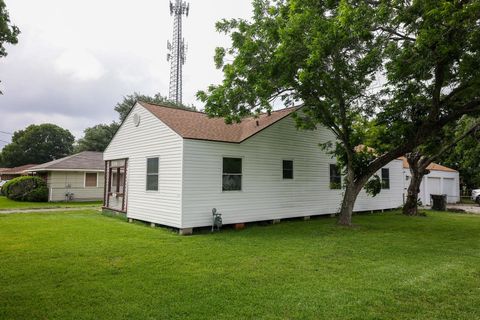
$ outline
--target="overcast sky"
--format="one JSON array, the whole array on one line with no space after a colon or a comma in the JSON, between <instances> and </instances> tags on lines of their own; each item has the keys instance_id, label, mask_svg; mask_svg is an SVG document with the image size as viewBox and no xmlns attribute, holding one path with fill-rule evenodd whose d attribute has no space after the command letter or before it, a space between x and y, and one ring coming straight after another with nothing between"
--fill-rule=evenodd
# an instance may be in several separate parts
<instances>
[{"instance_id":1,"label":"overcast sky","mask_svg":"<svg viewBox=\"0 0 480 320\"><path fill-rule=\"evenodd\" d=\"M0 99L0 131L13 132L33 123L53 123L70 130L78 139L85 128L100 123L108 123L118 118L113 109L123 96L135 92L150 94L158 92L168 96L169 64L166 60L166 43L172 36L173 20L169 13L169 0L67 0L5 0L12 21L22 31L17 46L7 46L8 56L0 60L0 89L4 94ZM209 84L221 82L221 72L215 69L213 61L214 47L228 45L228 37L215 32L214 23L220 19L237 17L248 18L251 12L251 0L238 1L230 0L190 0L190 16L184 20L184 36L188 46L187 61L184 67L184 103L203 107L195 98L196 91L206 88ZM0 132L0 140L10 141L10 136ZM0 141L0 149L6 143Z\"/></svg>"}]
</instances>

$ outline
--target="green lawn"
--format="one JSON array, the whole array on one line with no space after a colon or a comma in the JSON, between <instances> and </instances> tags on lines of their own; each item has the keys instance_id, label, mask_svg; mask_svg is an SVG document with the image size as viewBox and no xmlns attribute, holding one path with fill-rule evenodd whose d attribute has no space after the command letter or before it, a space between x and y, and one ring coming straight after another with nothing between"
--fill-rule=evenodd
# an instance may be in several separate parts
<instances>
[{"instance_id":1,"label":"green lawn","mask_svg":"<svg viewBox=\"0 0 480 320\"><path fill-rule=\"evenodd\" d=\"M97 206L101 206L103 201L76 202L22 202L10 200L3 196L0 196L0 210L30 209L58 208L70 208L74 207Z\"/></svg>"},{"instance_id":2,"label":"green lawn","mask_svg":"<svg viewBox=\"0 0 480 320\"><path fill-rule=\"evenodd\" d=\"M269 226L251 226L241 231L227 230L213 234L205 233L183 238L164 228L150 228L140 224L129 224L119 219L105 217L91 210L73 212L0 215L0 319L470 319L480 319L480 216L473 215L429 212L427 217L411 218L392 213L353 217L357 227L350 229L336 227L332 218L315 219L310 221L291 221Z\"/></svg>"}]
</instances>

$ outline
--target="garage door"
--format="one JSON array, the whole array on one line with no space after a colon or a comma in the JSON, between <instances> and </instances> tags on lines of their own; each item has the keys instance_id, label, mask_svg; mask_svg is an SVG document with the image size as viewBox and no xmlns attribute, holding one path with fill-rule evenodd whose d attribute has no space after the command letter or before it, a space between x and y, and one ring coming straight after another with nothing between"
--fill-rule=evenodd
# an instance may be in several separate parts
<instances>
[{"instance_id":1,"label":"garage door","mask_svg":"<svg viewBox=\"0 0 480 320\"><path fill-rule=\"evenodd\" d=\"M443 181L443 193L446 194L447 194L447 201L451 203L451 202L455 202L455 198L457 194L457 193L455 190L455 182L453 178L444 178Z\"/></svg>"},{"instance_id":2,"label":"garage door","mask_svg":"<svg viewBox=\"0 0 480 320\"><path fill-rule=\"evenodd\" d=\"M429 204L431 201L430 195L435 194L441 194L441 178L428 177L427 180L427 200Z\"/></svg>"}]
</instances>

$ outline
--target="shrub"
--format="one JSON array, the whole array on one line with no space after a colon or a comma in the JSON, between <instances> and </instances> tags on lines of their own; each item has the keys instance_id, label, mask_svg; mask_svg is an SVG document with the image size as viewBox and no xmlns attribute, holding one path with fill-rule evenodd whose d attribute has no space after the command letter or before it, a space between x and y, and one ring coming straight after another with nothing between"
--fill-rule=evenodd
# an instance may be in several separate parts
<instances>
[{"instance_id":1,"label":"shrub","mask_svg":"<svg viewBox=\"0 0 480 320\"><path fill-rule=\"evenodd\" d=\"M0 195L5 196L7 196L6 191L7 190L9 185L10 185L12 180L7 181L5 184L4 184L0 190Z\"/></svg>"},{"instance_id":2,"label":"shrub","mask_svg":"<svg viewBox=\"0 0 480 320\"><path fill-rule=\"evenodd\" d=\"M12 200L18 201L41 202L46 202L48 199L48 189L45 181L39 177L31 176L23 176L11 180L5 184L2 188L2 190L6 197Z\"/></svg>"}]
</instances>

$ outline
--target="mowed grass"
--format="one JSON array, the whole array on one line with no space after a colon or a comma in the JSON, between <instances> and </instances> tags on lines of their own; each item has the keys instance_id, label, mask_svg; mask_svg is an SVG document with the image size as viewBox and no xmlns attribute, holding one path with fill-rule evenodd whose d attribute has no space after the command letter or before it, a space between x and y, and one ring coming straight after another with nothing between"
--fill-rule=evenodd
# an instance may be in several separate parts
<instances>
[{"instance_id":1,"label":"mowed grass","mask_svg":"<svg viewBox=\"0 0 480 320\"><path fill-rule=\"evenodd\" d=\"M102 201L69 202L26 202L14 201L7 198L3 196L0 196L0 210L30 209L35 209L58 208L72 208L90 206L102 206Z\"/></svg>"},{"instance_id":2,"label":"mowed grass","mask_svg":"<svg viewBox=\"0 0 480 320\"><path fill-rule=\"evenodd\" d=\"M308 221L290 221L268 226L250 226L242 231L228 230L212 234L206 232L187 237L179 236L165 228L152 228L103 216L90 209L76 212L0 215L0 319L480 319L480 216L429 212L427 217L409 218L396 213L390 213L353 217L357 226L352 229L338 228L330 217Z\"/></svg>"}]
</instances>

